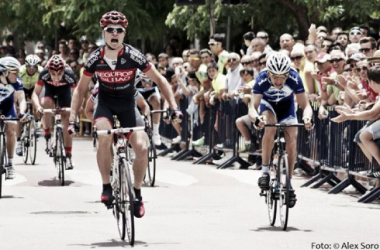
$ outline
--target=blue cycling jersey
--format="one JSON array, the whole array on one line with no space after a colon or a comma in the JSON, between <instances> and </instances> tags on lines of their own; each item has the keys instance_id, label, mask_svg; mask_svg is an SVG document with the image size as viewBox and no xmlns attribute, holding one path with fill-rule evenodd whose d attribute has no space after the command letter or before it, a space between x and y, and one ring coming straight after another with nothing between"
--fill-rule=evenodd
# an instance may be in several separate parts
<instances>
[{"instance_id":1,"label":"blue cycling jersey","mask_svg":"<svg viewBox=\"0 0 380 250\"><path fill-rule=\"evenodd\" d=\"M295 69L291 68L289 72L289 76L286 80L284 86L280 89L275 88L272 84L270 79L268 75L268 70L266 69L262 70L257 77L253 89L253 94L262 94L262 99L271 103L276 103L289 101L294 102L294 94L299 94L305 92L305 90L301 78L298 73Z\"/></svg>"}]
</instances>

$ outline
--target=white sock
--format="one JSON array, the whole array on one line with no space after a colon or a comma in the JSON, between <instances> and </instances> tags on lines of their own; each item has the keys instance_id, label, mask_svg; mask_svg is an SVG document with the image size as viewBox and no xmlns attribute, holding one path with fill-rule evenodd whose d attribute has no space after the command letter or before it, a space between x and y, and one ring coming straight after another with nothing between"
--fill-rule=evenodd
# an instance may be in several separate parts
<instances>
[{"instance_id":1,"label":"white sock","mask_svg":"<svg viewBox=\"0 0 380 250\"><path fill-rule=\"evenodd\" d=\"M159 123L157 124L153 123L153 134L159 134Z\"/></svg>"},{"instance_id":2,"label":"white sock","mask_svg":"<svg viewBox=\"0 0 380 250\"><path fill-rule=\"evenodd\" d=\"M245 144L251 144L251 141L245 141Z\"/></svg>"},{"instance_id":3,"label":"white sock","mask_svg":"<svg viewBox=\"0 0 380 250\"><path fill-rule=\"evenodd\" d=\"M269 166L267 165L262 165L262 174L267 173L269 174Z\"/></svg>"}]
</instances>

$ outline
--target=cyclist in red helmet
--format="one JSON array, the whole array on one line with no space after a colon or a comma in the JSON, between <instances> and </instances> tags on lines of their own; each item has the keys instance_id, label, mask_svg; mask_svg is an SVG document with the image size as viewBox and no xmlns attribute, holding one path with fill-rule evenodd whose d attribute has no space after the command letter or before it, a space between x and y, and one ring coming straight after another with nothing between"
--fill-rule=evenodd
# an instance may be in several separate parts
<instances>
[{"instance_id":1,"label":"cyclist in red helmet","mask_svg":"<svg viewBox=\"0 0 380 250\"><path fill-rule=\"evenodd\" d=\"M55 103L54 96L58 96L58 104L60 108L69 108L71 103L72 89L76 87L76 79L75 74L72 70L59 55L53 55L47 63L46 67L41 72L33 93L32 96L32 100L37 110L42 113L44 109L54 108ZM64 128L64 141L67 160L67 169L74 169L74 164L72 158L72 139L67 130L69 123L69 112L62 112L61 117ZM50 128L51 126L51 114L45 114L42 121L46 141L50 140L51 134ZM45 86L45 93L41 100L39 98L43 88Z\"/></svg>"},{"instance_id":2,"label":"cyclist in red helmet","mask_svg":"<svg viewBox=\"0 0 380 250\"><path fill-rule=\"evenodd\" d=\"M126 18L122 13L115 11L111 11L103 15L100 21L100 25L102 29L102 34L105 41L105 45L92 52L86 62L82 76L74 93L71 107L70 122L74 122L76 118L92 76L96 74L99 82L98 105L94 113L94 122L98 130L105 130L112 129L113 123L113 115L116 115L120 123L121 127L136 127L134 93L135 95L135 79L137 68L143 72L158 85L173 111L172 116L173 119L180 119L182 115L177 106L170 86L166 79L151 65L143 54L128 44L123 43L126 33L128 22ZM136 195L135 208L135 216L139 218L143 216L145 212L141 194L141 188L148 162L147 153L148 148L147 143L147 134L143 131L137 131L130 134L129 141L135 153L136 158L133 164L134 180L134 190ZM113 200L112 193L112 188L110 184L110 174L112 157L109 153L112 140L111 136L101 136L99 139L99 145L97 155L97 160L103 183L103 191L101 197L101 201L106 204L111 204Z\"/></svg>"}]
</instances>

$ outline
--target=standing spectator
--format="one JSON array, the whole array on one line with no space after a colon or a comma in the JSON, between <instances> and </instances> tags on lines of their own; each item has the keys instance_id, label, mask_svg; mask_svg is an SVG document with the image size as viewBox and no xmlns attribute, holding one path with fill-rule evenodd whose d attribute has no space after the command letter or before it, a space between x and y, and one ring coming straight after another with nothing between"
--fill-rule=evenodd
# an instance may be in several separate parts
<instances>
[{"instance_id":1,"label":"standing spectator","mask_svg":"<svg viewBox=\"0 0 380 250\"><path fill-rule=\"evenodd\" d=\"M229 54L228 60L229 68L227 72L226 78L227 78L225 85L225 90L222 91L222 98L223 100L227 100L233 98L236 88L241 85L241 82L240 71L243 67L240 63L240 56L236 53L233 52Z\"/></svg>"},{"instance_id":2,"label":"standing spectator","mask_svg":"<svg viewBox=\"0 0 380 250\"><path fill-rule=\"evenodd\" d=\"M349 41L352 43L358 43L360 39L360 38L364 37L362 36L362 32L360 28L358 27L354 27L350 29L349 36Z\"/></svg>"},{"instance_id":3,"label":"standing spectator","mask_svg":"<svg viewBox=\"0 0 380 250\"><path fill-rule=\"evenodd\" d=\"M248 32L243 35L244 43L247 48L246 53L242 54L242 56L246 55L250 55L252 52L251 43L254 38L255 38L255 34L251 31L249 32Z\"/></svg>"},{"instance_id":4,"label":"standing spectator","mask_svg":"<svg viewBox=\"0 0 380 250\"><path fill-rule=\"evenodd\" d=\"M365 54L367 58L372 57L374 53L376 50L377 44L374 38L372 37L364 37L360 39L359 42L360 47L359 52Z\"/></svg>"},{"instance_id":5,"label":"standing spectator","mask_svg":"<svg viewBox=\"0 0 380 250\"><path fill-rule=\"evenodd\" d=\"M92 43L91 42L88 46L88 51L90 54L98 48L98 46L96 44Z\"/></svg>"},{"instance_id":6,"label":"standing spectator","mask_svg":"<svg viewBox=\"0 0 380 250\"><path fill-rule=\"evenodd\" d=\"M313 64L314 66L315 59L317 55L317 49L315 45L307 45L305 48L305 53L307 60Z\"/></svg>"},{"instance_id":7,"label":"standing spectator","mask_svg":"<svg viewBox=\"0 0 380 250\"><path fill-rule=\"evenodd\" d=\"M69 55L69 59L78 63L79 59L79 50L75 48L73 48L72 50L71 48Z\"/></svg>"},{"instance_id":8,"label":"standing spectator","mask_svg":"<svg viewBox=\"0 0 380 250\"><path fill-rule=\"evenodd\" d=\"M164 53L160 53L158 57L159 62L159 66L160 66L166 69L169 67L169 58L168 54Z\"/></svg>"},{"instance_id":9,"label":"standing spectator","mask_svg":"<svg viewBox=\"0 0 380 250\"><path fill-rule=\"evenodd\" d=\"M259 52L263 53L265 49L265 44L264 40L263 40L260 38L256 38L252 40L251 45L252 52Z\"/></svg>"},{"instance_id":10,"label":"standing spectator","mask_svg":"<svg viewBox=\"0 0 380 250\"><path fill-rule=\"evenodd\" d=\"M262 54L261 52L253 52L251 56L251 58L252 64L249 66L253 65L252 66L254 70L254 76L256 77L260 71L259 59Z\"/></svg>"},{"instance_id":11,"label":"standing spectator","mask_svg":"<svg viewBox=\"0 0 380 250\"><path fill-rule=\"evenodd\" d=\"M267 54L272 51L272 49L269 44L269 34L265 31L259 31L257 34L257 38L261 38L265 43L265 48L264 53Z\"/></svg>"},{"instance_id":12,"label":"standing spectator","mask_svg":"<svg viewBox=\"0 0 380 250\"><path fill-rule=\"evenodd\" d=\"M82 66L83 65L85 61L84 58L84 52L85 54L88 50L89 43L87 39L86 35L82 35L80 39L80 43L79 58L80 56L79 62Z\"/></svg>"},{"instance_id":13,"label":"standing spectator","mask_svg":"<svg viewBox=\"0 0 380 250\"><path fill-rule=\"evenodd\" d=\"M200 53L202 64L207 65L210 63L211 63L212 59L212 52L208 49L202 49L200 52Z\"/></svg>"},{"instance_id":14,"label":"standing spectator","mask_svg":"<svg viewBox=\"0 0 380 250\"><path fill-rule=\"evenodd\" d=\"M290 52L291 52L295 43L294 39L293 38L290 34L286 33L282 35L281 34L280 41L280 45L281 49L284 49L289 51Z\"/></svg>"},{"instance_id":15,"label":"standing spectator","mask_svg":"<svg viewBox=\"0 0 380 250\"><path fill-rule=\"evenodd\" d=\"M184 63L188 62L189 60L189 50L187 49L183 51L182 54L182 58Z\"/></svg>"},{"instance_id":16,"label":"standing spectator","mask_svg":"<svg viewBox=\"0 0 380 250\"><path fill-rule=\"evenodd\" d=\"M146 56L147 60L156 67L157 67L158 63L157 62L156 56L155 55L151 53L147 53Z\"/></svg>"},{"instance_id":17,"label":"standing spectator","mask_svg":"<svg viewBox=\"0 0 380 250\"><path fill-rule=\"evenodd\" d=\"M370 30L369 26L368 26L364 24L360 25L359 27L362 32L362 36L365 37L367 37L369 35L370 31Z\"/></svg>"},{"instance_id":18,"label":"standing spectator","mask_svg":"<svg viewBox=\"0 0 380 250\"><path fill-rule=\"evenodd\" d=\"M321 50L319 51L326 53L327 53L330 48L332 45L334 41L331 38L327 37L323 40L323 41L321 45Z\"/></svg>"},{"instance_id":19,"label":"standing spectator","mask_svg":"<svg viewBox=\"0 0 380 250\"><path fill-rule=\"evenodd\" d=\"M65 62L69 57L69 52L66 41L65 40L61 40L59 43L59 52L61 57Z\"/></svg>"},{"instance_id":20,"label":"standing spectator","mask_svg":"<svg viewBox=\"0 0 380 250\"><path fill-rule=\"evenodd\" d=\"M340 32L337 37L336 41L341 45L342 45L344 49L346 48L348 44L348 40L349 38L348 34L344 32Z\"/></svg>"},{"instance_id":21,"label":"standing spectator","mask_svg":"<svg viewBox=\"0 0 380 250\"><path fill-rule=\"evenodd\" d=\"M338 35L338 34L342 32L343 31L341 27L334 27L331 33L331 39L335 41L336 39L337 41Z\"/></svg>"},{"instance_id":22,"label":"standing spectator","mask_svg":"<svg viewBox=\"0 0 380 250\"><path fill-rule=\"evenodd\" d=\"M210 37L208 44L210 48L210 49L215 56L215 59L217 63L218 67L219 73L223 73L222 74L227 72L226 64L227 64L228 57L228 53L223 47L224 35L220 34L215 34L211 36Z\"/></svg>"},{"instance_id":23,"label":"standing spectator","mask_svg":"<svg viewBox=\"0 0 380 250\"><path fill-rule=\"evenodd\" d=\"M75 48L76 49L78 49L77 39L73 37L69 39L68 44L68 49L69 51Z\"/></svg>"}]
</instances>

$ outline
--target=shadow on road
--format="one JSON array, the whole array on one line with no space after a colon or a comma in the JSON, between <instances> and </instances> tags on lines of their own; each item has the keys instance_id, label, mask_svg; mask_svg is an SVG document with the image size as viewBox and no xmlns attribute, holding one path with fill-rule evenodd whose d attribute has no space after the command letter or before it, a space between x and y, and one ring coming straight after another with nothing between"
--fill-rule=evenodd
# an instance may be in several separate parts
<instances>
[{"instance_id":1,"label":"shadow on road","mask_svg":"<svg viewBox=\"0 0 380 250\"><path fill-rule=\"evenodd\" d=\"M2 195L0 199L24 199L24 197L16 197L12 195Z\"/></svg>"},{"instance_id":2,"label":"shadow on road","mask_svg":"<svg viewBox=\"0 0 380 250\"><path fill-rule=\"evenodd\" d=\"M303 232L313 232L312 230L304 229L304 230L292 227L287 227L287 230L285 231L280 227L277 227L269 226L267 227L259 227L255 229L251 229L250 231L258 232L262 231L266 231L281 232L282 232L298 231Z\"/></svg>"},{"instance_id":3,"label":"shadow on road","mask_svg":"<svg viewBox=\"0 0 380 250\"><path fill-rule=\"evenodd\" d=\"M45 180L38 182L38 185L41 186L61 186L61 184L60 180L59 180L55 178L50 180ZM69 181L65 181L65 186L68 186L74 183L74 181L67 180Z\"/></svg>"},{"instance_id":4,"label":"shadow on road","mask_svg":"<svg viewBox=\"0 0 380 250\"><path fill-rule=\"evenodd\" d=\"M104 242L98 242L90 244L71 244L67 246L84 246L93 248L100 247L98 248L109 247L126 247L130 246L129 242L120 240L112 239L112 240ZM135 241L135 246L138 245L146 245L146 242L139 241Z\"/></svg>"}]
</instances>

